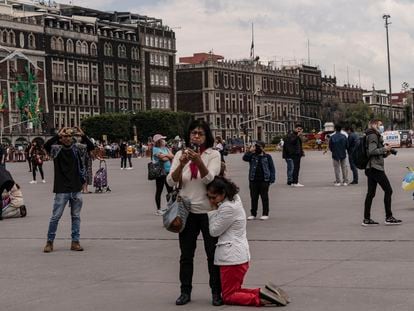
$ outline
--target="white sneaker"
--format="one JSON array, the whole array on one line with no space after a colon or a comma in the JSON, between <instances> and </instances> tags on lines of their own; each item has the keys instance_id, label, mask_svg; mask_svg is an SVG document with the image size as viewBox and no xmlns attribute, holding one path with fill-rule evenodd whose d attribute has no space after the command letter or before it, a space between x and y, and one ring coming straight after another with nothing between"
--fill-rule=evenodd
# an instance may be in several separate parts
<instances>
[{"instance_id":1,"label":"white sneaker","mask_svg":"<svg viewBox=\"0 0 414 311\"><path fill-rule=\"evenodd\" d=\"M126 168L129 170L133 170L133 167L128 167L130 168Z\"/></svg>"},{"instance_id":2,"label":"white sneaker","mask_svg":"<svg viewBox=\"0 0 414 311\"><path fill-rule=\"evenodd\" d=\"M248 220L255 220L256 218L256 216L250 215L252 216L248 216L247 219Z\"/></svg>"},{"instance_id":3,"label":"white sneaker","mask_svg":"<svg viewBox=\"0 0 414 311\"><path fill-rule=\"evenodd\" d=\"M266 216L264 215L260 217L260 220L268 220L269 218L269 216Z\"/></svg>"},{"instance_id":4,"label":"white sneaker","mask_svg":"<svg viewBox=\"0 0 414 311\"><path fill-rule=\"evenodd\" d=\"M333 186L337 187L341 186L341 183L337 182L333 184L335 185Z\"/></svg>"},{"instance_id":5,"label":"white sneaker","mask_svg":"<svg viewBox=\"0 0 414 311\"><path fill-rule=\"evenodd\" d=\"M29 182L31 183L29 184L37 184L37 181L33 180Z\"/></svg>"},{"instance_id":6,"label":"white sneaker","mask_svg":"<svg viewBox=\"0 0 414 311\"><path fill-rule=\"evenodd\" d=\"M304 185L299 183L295 184L292 184L293 187L304 187Z\"/></svg>"},{"instance_id":7,"label":"white sneaker","mask_svg":"<svg viewBox=\"0 0 414 311\"><path fill-rule=\"evenodd\" d=\"M345 186L348 186L348 183L345 182L341 185Z\"/></svg>"},{"instance_id":8,"label":"white sneaker","mask_svg":"<svg viewBox=\"0 0 414 311\"><path fill-rule=\"evenodd\" d=\"M124 170L123 166L122 168L121 166L121 170Z\"/></svg>"},{"instance_id":9,"label":"white sneaker","mask_svg":"<svg viewBox=\"0 0 414 311\"><path fill-rule=\"evenodd\" d=\"M43 178L42 183L46 183L46 182Z\"/></svg>"},{"instance_id":10,"label":"white sneaker","mask_svg":"<svg viewBox=\"0 0 414 311\"><path fill-rule=\"evenodd\" d=\"M161 210L157 210L155 213L155 215L160 216L162 216L165 212Z\"/></svg>"}]
</instances>

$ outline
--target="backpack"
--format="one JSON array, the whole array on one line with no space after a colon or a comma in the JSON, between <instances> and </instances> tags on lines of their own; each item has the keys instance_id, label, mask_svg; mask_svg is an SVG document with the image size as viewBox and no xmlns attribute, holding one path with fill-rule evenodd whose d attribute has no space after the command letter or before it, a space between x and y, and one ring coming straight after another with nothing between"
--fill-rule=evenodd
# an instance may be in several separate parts
<instances>
[{"instance_id":1,"label":"backpack","mask_svg":"<svg viewBox=\"0 0 414 311\"><path fill-rule=\"evenodd\" d=\"M358 169L365 170L369 161L367 139L366 135L365 135L361 137L357 141L353 150L351 154L352 159L355 165Z\"/></svg>"}]
</instances>

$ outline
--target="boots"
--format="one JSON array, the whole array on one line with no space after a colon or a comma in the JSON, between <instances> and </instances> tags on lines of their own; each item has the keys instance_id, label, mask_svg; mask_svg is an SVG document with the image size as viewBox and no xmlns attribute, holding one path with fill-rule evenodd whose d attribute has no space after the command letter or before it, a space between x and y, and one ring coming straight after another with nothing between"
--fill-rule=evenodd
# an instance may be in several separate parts
<instances>
[{"instance_id":1,"label":"boots","mask_svg":"<svg viewBox=\"0 0 414 311\"><path fill-rule=\"evenodd\" d=\"M73 251L82 251L84 250L81 246L79 242L80 241L72 241L71 246L70 250L71 249Z\"/></svg>"},{"instance_id":2,"label":"boots","mask_svg":"<svg viewBox=\"0 0 414 311\"><path fill-rule=\"evenodd\" d=\"M44 248L43 252L48 253L52 252L53 250L53 241L47 241L46 246Z\"/></svg>"}]
</instances>

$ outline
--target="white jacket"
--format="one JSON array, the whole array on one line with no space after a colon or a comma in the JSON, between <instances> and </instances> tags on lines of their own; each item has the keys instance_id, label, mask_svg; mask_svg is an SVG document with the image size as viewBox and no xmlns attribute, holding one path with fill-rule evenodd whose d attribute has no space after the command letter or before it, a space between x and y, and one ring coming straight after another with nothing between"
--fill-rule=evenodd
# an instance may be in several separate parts
<instances>
[{"instance_id":1,"label":"white jacket","mask_svg":"<svg viewBox=\"0 0 414 311\"><path fill-rule=\"evenodd\" d=\"M206 213L212 209L207 198L206 193L207 192L206 187L220 172L221 166L221 157L219 152L210 148L204 151L201 155L202 160L209 172L205 177L201 178L199 171L197 179L191 179L190 162L185 165L182 172L182 188L180 192L180 196L187 197L191 202L191 212L198 214ZM175 154L169 174L167 177L167 183L171 186L175 186L178 184L172 178L172 173L175 171L179 164L179 158L181 157L182 151L180 150Z\"/></svg>"},{"instance_id":2,"label":"white jacket","mask_svg":"<svg viewBox=\"0 0 414 311\"><path fill-rule=\"evenodd\" d=\"M237 194L232 201L226 200L220 205L218 209L208 213L209 221L209 226L210 236L219 237L215 253L215 258L214 263L221 266L242 264L250 261L250 255L248 241L246 235L246 215L240 198Z\"/></svg>"}]
</instances>

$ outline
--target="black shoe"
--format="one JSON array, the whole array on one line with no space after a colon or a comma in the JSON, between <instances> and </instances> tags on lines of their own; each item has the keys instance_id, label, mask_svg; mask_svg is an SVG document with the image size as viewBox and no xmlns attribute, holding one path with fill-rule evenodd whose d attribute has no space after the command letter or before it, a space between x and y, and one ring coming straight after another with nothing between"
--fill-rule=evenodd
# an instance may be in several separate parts
<instances>
[{"instance_id":1,"label":"black shoe","mask_svg":"<svg viewBox=\"0 0 414 311\"><path fill-rule=\"evenodd\" d=\"M358 184L358 181L353 181L349 184L354 185Z\"/></svg>"},{"instance_id":2,"label":"black shoe","mask_svg":"<svg viewBox=\"0 0 414 311\"><path fill-rule=\"evenodd\" d=\"M375 226L379 225L379 223L371 219L364 219L361 225L364 226Z\"/></svg>"},{"instance_id":3,"label":"black shoe","mask_svg":"<svg viewBox=\"0 0 414 311\"><path fill-rule=\"evenodd\" d=\"M176 301L176 305L184 305L190 302L191 300L191 295L186 293L182 293L177 299Z\"/></svg>"},{"instance_id":4,"label":"black shoe","mask_svg":"<svg viewBox=\"0 0 414 311\"><path fill-rule=\"evenodd\" d=\"M288 186L292 185L292 182L287 182L287 185L290 185Z\"/></svg>"},{"instance_id":5,"label":"black shoe","mask_svg":"<svg viewBox=\"0 0 414 311\"><path fill-rule=\"evenodd\" d=\"M215 306L220 306L224 304L223 300L220 294L213 294L212 297L212 305Z\"/></svg>"},{"instance_id":6,"label":"black shoe","mask_svg":"<svg viewBox=\"0 0 414 311\"><path fill-rule=\"evenodd\" d=\"M401 225L402 223L402 221L397 219L392 216L387 218L386 217L385 224L386 225Z\"/></svg>"}]
</instances>

